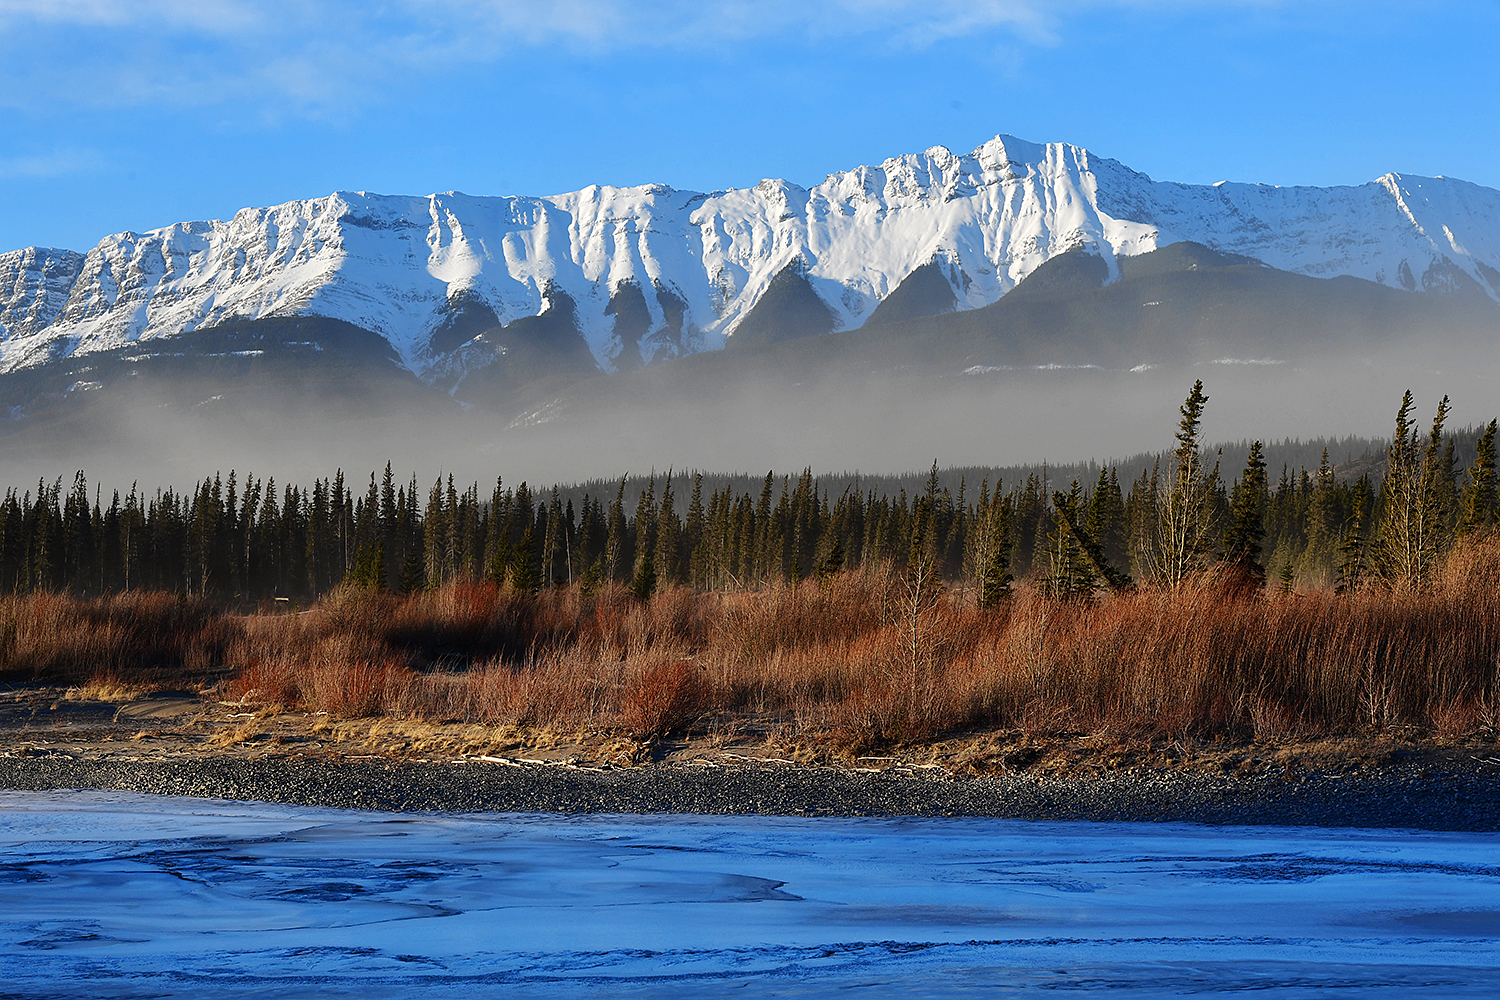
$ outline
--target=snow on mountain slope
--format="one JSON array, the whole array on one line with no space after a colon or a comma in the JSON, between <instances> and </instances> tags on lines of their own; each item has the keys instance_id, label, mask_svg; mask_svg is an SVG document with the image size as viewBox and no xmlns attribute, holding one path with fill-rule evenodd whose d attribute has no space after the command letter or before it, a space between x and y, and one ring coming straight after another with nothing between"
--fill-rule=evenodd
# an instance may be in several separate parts
<instances>
[{"instance_id":1,"label":"snow on mountain slope","mask_svg":"<svg viewBox=\"0 0 1500 1000\"><path fill-rule=\"evenodd\" d=\"M0 339L35 337L50 325L61 310L85 260L83 255L67 250L32 247L0 255Z\"/></svg>"},{"instance_id":2,"label":"snow on mountain slope","mask_svg":"<svg viewBox=\"0 0 1500 1000\"><path fill-rule=\"evenodd\" d=\"M227 320L305 313L345 320L383 335L412 370L422 374L445 360L429 341L452 308L480 300L504 323L546 311L564 294L574 302L580 332L603 371L722 346L780 271L791 266L802 272L844 329L860 325L908 273L935 260L952 284L959 309L992 303L1056 253L1085 245L1103 256L1114 274L1114 260L1186 239L1258 259L1272 266L1318 277L1351 275L1411 290L1475 286L1500 299L1500 192L1453 179L1388 175L1366 185L1326 188L1162 183L1073 145L1032 143L1001 135L962 157L940 147L831 175L811 189L772 179L753 188L702 194L653 185L631 188L595 187L552 197L388 196L344 192L264 209L245 209L227 222L195 222L106 238L86 255L34 248L0 255L0 372L147 338L179 335ZM616 299L638 289L646 311L617 308ZM627 311L646 329L620 330Z\"/></svg>"}]
</instances>

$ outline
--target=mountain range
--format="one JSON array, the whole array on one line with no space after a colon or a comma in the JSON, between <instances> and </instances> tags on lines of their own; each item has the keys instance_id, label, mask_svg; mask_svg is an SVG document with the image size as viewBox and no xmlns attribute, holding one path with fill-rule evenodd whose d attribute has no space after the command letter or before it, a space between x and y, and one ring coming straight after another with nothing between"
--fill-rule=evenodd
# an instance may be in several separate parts
<instances>
[{"instance_id":1,"label":"mountain range","mask_svg":"<svg viewBox=\"0 0 1500 1000\"><path fill-rule=\"evenodd\" d=\"M1450 365L1493 349L1500 324L1500 192L1456 179L1389 174L1364 185L1331 188L1161 182L1076 146L998 136L963 156L940 147L833 174L809 189L784 180L704 194L660 186L598 187L550 197L388 196L357 192L240 211L231 219L108 236L89 252L34 247L0 254L0 403L12 416L0 438L54 442L98 435L128 397L181 411L261 393L252 409L284 411L287 396L315 400L318 418L475 410L502 418L492 429L602 419L604 404L723 395L756 384L903 371L948 380L1062 369L1125 372L1221 363L1295 364L1310 356L1353 358L1420 338Z\"/></svg>"}]
</instances>

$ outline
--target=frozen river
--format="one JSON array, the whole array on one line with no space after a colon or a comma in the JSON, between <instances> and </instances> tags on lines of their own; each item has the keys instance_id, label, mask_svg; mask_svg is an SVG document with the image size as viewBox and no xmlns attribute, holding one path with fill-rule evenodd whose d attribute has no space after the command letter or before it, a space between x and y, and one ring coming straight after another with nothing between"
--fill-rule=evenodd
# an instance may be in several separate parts
<instances>
[{"instance_id":1,"label":"frozen river","mask_svg":"<svg viewBox=\"0 0 1500 1000\"><path fill-rule=\"evenodd\" d=\"M757 817L384 814L100 792L0 793L0 997L397 997L1004 996L1108 993L1112 996L1405 997L1500 996L1500 837L1490 834L943 819L806 819Z\"/></svg>"}]
</instances>

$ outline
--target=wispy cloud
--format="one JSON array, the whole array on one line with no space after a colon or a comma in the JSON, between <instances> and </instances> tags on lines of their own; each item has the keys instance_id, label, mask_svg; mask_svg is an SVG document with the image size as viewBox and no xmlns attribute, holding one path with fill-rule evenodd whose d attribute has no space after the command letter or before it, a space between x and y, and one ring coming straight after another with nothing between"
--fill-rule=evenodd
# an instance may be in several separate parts
<instances>
[{"instance_id":1,"label":"wispy cloud","mask_svg":"<svg viewBox=\"0 0 1500 1000\"><path fill-rule=\"evenodd\" d=\"M521 49L556 45L586 54L627 50L686 51L746 43L800 43L872 38L896 48L931 46L952 38L989 35L1006 44L1053 44L1061 38L1068 18L1105 8L1187 11L1210 8L1201 0L659 0L388 0L380 4L349 0L0 0L0 106L37 110L38 102L76 106L205 105L239 100L279 113L316 113L353 107L387 93L392 83L502 60ZM1284 7L1290 0L1220 0L1213 7ZM1324 6L1349 0L1320 0Z\"/></svg>"},{"instance_id":2,"label":"wispy cloud","mask_svg":"<svg viewBox=\"0 0 1500 1000\"><path fill-rule=\"evenodd\" d=\"M95 0L0 0L0 23L14 27L24 23L114 26L153 25L160 27L184 27L207 32L234 32L263 23L266 6L227 0Z\"/></svg>"},{"instance_id":3,"label":"wispy cloud","mask_svg":"<svg viewBox=\"0 0 1500 1000\"><path fill-rule=\"evenodd\" d=\"M101 156L92 150L67 149L37 154L0 157L0 179L11 179L28 178L35 179L56 177L88 172L101 166Z\"/></svg>"},{"instance_id":4,"label":"wispy cloud","mask_svg":"<svg viewBox=\"0 0 1500 1000\"><path fill-rule=\"evenodd\" d=\"M903 30L927 41L1004 26L1034 33L1048 23L1050 5L1033 0L829 0L813 3L800 0L667 0L634 4L617 0L560 0L554 3L504 0L408 0L408 10L444 20L460 19L497 35L534 44L566 39L606 48L629 46L669 47L794 35L824 38Z\"/></svg>"}]
</instances>

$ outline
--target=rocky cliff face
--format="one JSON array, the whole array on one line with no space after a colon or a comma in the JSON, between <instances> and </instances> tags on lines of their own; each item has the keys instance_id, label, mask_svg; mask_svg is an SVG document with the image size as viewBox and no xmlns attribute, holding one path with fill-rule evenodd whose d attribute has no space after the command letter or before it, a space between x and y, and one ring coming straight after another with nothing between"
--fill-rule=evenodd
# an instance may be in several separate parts
<instances>
[{"instance_id":1,"label":"rocky cliff face","mask_svg":"<svg viewBox=\"0 0 1500 1000\"><path fill-rule=\"evenodd\" d=\"M773 179L748 189L703 194L661 187L595 187L551 197L389 196L347 192L263 209L245 209L228 221L182 223L152 232L109 236L88 253L32 248L0 255L0 372L160 337L181 337L229 320L301 315L338 319L382 335L412 372L451 380L472 336L562 307L570 312L562 336L580 338L597 367L607 372L723 346L782 274L800 274L827 308L833 330L857 327L909 276L921 269L922 299L965 310L994 303L1050 257L1088 247L1117 275L1117 259L1188 240L1313 277L1349 275L1413 291L1445 290L1500 296L1500 192L1457 180L1388 175L1366 185L1328 188L1162 183L1070 144L1038 145L1002 135L964 156L939 147L831 175L812 189ZM934 280L947 281L952 297L934 293Z\"/></svg>"}]
</instances>

